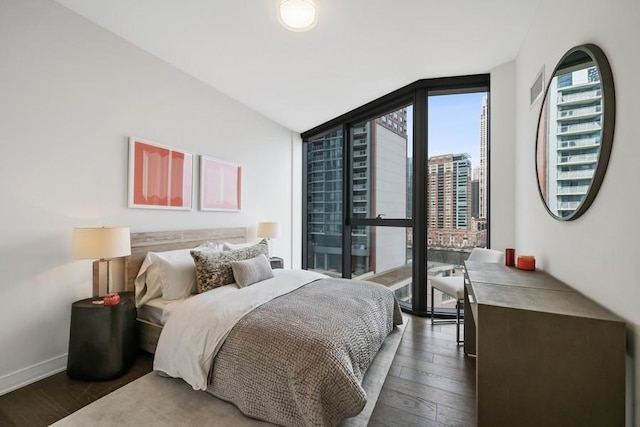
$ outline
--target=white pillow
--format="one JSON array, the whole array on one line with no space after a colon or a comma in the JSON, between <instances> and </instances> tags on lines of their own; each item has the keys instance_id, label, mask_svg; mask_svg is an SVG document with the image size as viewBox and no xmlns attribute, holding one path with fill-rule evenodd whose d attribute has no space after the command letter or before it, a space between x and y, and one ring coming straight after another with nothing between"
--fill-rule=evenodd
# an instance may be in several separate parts
<instances>
[{"instance_id":1,"label":"white pillow","mask_svg":"<svg viewBox=\"0 0 640 427\"><path fill-rule=\"evenodd\" d=\"M152 261L152 269L157 270L161 285L163 299L171 301L185 298L194 293L195 293L195 266L189 250L176 250L159 253L150 253Z\"/></svg>"},{"instance_id":2,"label":"white pillow","mask_svg":"<svg viewBox=\"0 0 640 427\"><path fill-rule=\"evenodd\" d=\"M136 307L140 307L149 301L156 298L160 298L162 294L161 280L159 276L159 270L152 268L151 269L152 261L148 252L134 281L135 289L135 303Z\"/></svg>"},{"instance_id":3,"label":"white pillow","mask_svg":"<svg viewBox=\"0 0 640 427\"><path fill-rule=\"evenodd\" d=\"M213 250L210 245L206 244L196 248L192 248L161 252L148 252L135 280L136 298L136 306L140 306L154 298L161 298L169 301L183 299L196 293L195 280L195 264L189 252L193 249L204 249Z\"/></svg>"},{"instance_id":4,"label":"white pillow","mask_svg":"<svg viewBox=\"0 0 640 427\"><path fill-rule=\"evenodd\" d=\"M254 242L246 243L236 243L224 242L223 245L223 250L226 251L235 250L250 247L262 241L259 239Z\"/></svg>"}]
</instances>

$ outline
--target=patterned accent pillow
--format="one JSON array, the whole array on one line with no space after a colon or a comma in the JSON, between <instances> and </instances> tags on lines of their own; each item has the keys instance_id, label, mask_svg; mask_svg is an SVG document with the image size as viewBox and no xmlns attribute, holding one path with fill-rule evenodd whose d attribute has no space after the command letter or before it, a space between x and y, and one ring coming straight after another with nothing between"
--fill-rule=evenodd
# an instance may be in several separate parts
<instances>
[{"instance_id":1,"label":"patterned accent pillow","mask_svg":"<svg viewBox=\"0 0 640 427\"><path fill-rule=\"evenodd\" d=\"M231 266L231 261L239 261L253 258L261 254L268 256L268 247L266 239L250 247L238 249L230 251L217 252L212 250L192 250L191 255L194 261L196 270L196 287L199 294L234 282L233 270Z\"/></svg>"},{"instance_id":2,"label":"patterned accent pillow","mask_svg":"<svg viewBox=\"0 0 640 427\"><path fill-rule=\"evenodd\" d=\"M236 285L241 288L251 285L270 278L274 278L274 274L271 268L269 260L264 254L261 254L256 257L250 259L239 261L232 261L231 264Z\"/></svg>"}]
</instances>

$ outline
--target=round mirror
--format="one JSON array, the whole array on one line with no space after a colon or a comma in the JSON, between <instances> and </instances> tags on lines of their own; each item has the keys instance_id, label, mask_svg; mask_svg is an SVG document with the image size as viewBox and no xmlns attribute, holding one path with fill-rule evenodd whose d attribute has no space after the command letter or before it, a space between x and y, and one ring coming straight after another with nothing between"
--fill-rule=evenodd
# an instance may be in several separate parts
<instances>
[{"instance_id":1,"label":"round mirror","mask_svg":"<svg viewBox=\"0 0 640 427\"><path fill-rule=\"evenodd\" d=\"M608 61L601 49L594 45L588 44L575 47L567 52L558 63L547 86L539 118L536 145L536 170L540 195L549 213L555 218L561 220L573 220L582 215L594 200L605 174L612 146L615 117L615 100L613 78Z\"/></svg>"}]
</instances>

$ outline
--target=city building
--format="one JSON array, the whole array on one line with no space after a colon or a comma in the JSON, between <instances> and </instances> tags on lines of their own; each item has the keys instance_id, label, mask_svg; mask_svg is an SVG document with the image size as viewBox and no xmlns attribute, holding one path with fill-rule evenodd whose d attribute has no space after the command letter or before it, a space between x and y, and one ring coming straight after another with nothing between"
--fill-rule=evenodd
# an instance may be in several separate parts
<instances>
[{"instance_id":1,"label":"city building","mask_svg":"<svg viewBox=\"0 0 640 427\"><path fill-rule=\"evenodd\" d=\"M471 216L475 218L479 218L479 179L480 167L474 167L472 172L471 189Z\"/></svg>"},{"instance_id":2,"label":"city building","mask_svg":"<svg viewBox=\"0 0 640 427\"><path fill-rule=\"evenodd\" d=\"M369 218L381 214L388 218L404 218L408 212L409 194L407 183L407 112L404 108L351 128L353 185L353 218ZM340 128L311 139L307 142L307 177L308 247L307 255L308 268L325 271L330 274L340 275L342 271L343 171L343 133ZM381 228L374 230L366 226L353 226L351 230L352 260L352 269L355 276L404 265L407 260L407 234L404 228Z\"/></svg>"},{"instance_id":3,"label":"city building","mask_svg":"<svg viewBox=\"0 0 640 427\"><path fill-rule=\"evenodd\" d=\"M427 190L428 233L427 242L429 246L442 247L470 247L472 242L470 226L471 212L471 160L469 155L465 153L435 156L429 158L428 167Z\"/></svg>"},{"instance_id":4,"label":"city building","mask_svg":"<svg viewBox=\"0 0 640 427\"><path fill-rule=\"evenodd\" d=\"M309 235L308 262L309 268L322 270L329 274L335 273L339 278L342 270L342 219L343 153L343 133L340 128L332 132L324 134L308 142L307 147L307 231Z\"/></svg>"},{"instance_id":5,"label":"city building","mask_svg":"<svg viewBox=\"0 0 640 427\"><path fill-rule=\"evenodd\" d=\"M489 120L488 111L487 96L484 96L482 100L482 106L480 120L480 162L478 179L479 183L479 197L478 201L479 205L479 217L482 218L487 219L488 215L488 201L487 197L488 183L488 170L487 166L488 160L488 126Z\"/></svg>"},{"instance_id":6,"label":"city building","mask_svg":"<svg viewBox=\"0 0 640 427\"><path fill-rule=\"evenodd\" d=\"M567 216L577 209L584 199L594 175L600 149L602 110L601 104L602 94L598 69L594 66L576 71L569 71L552 79L547 97L545 116L541 118L541 123L548 126L547 148L540 151L546 155L547 180L541 182L540 189L551 211L561 216Z\"/></svg>"}]
</instances>

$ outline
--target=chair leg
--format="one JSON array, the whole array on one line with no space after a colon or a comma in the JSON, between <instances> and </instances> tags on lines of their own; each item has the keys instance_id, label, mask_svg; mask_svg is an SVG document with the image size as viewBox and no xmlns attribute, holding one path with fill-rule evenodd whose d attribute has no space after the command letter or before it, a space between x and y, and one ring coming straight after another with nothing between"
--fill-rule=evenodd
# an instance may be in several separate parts
<instances>
[{"instance_id":1,"label":"chair leg","mask_svg":"<svg viewBox=\"0 0 640 427\"><path fill-rule=\"evenodd\" d=\"M432 285L431 292L431 323L433 326L434 322L434 289Z\"/></svg>"},{"instance_id":2,"label":"chair leg","mask_svg":"<svg viewBox=\"0 0 640 427\"><path fill-rule=\"evenodd\" d=\"M457 300L456 303L456 343L459 344L460 342L460 322L459 324L460 318L460 307L459 300Z\"/></svg>"},{"instance_id":3,"label":"chair leg","mask_svg":"<svg viewBox=\"0 0 640 427\"><path fill-rule=\"evenodd\" d=\"M464 344L464 339L463 341L460 337L460 324L461 326L460 316L461 300L458 299L456 302L456 339L457 345L461 345Z\"/></svg>"}]
</instances>

